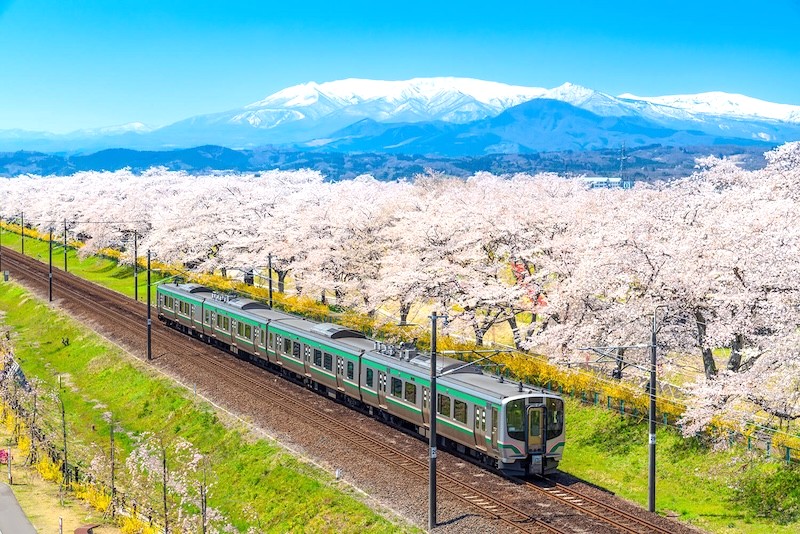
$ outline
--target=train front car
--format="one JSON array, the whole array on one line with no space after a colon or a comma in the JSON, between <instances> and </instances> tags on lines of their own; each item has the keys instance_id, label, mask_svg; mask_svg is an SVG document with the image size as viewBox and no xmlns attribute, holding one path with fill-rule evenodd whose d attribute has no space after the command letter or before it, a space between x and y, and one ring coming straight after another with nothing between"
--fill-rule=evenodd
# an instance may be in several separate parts
<instances>
[{"instance_id":1,"label":"train front car","mask_svg":"<svg viewBox=\"0 0 800 534\"><path fill-rule=\"evenodd\" d=\"M565 441L564 428L564 402L558 395L527 389L517 394L504 398L500 416L502 441L500 445L501 456L499 468L511 474L540 475L554 473L562 456Z\"/></svg>"}]
</instances>

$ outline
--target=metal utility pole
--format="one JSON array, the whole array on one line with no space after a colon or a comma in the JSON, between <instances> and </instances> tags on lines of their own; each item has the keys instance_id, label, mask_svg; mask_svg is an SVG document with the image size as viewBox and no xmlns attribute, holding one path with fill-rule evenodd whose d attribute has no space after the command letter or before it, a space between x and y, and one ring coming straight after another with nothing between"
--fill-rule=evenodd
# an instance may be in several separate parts
<instances>
[{"instance_id":1,"label":"metal utility pole","mask_svg":"<svg viewBox=\"0 0 800 534\"><path fill-rule=\"evenodd\" d=\"M25 238L24 231L24 212L21 212L21 254L24 255L24 236Z\"/></svg>"},{"instance_id":2,"label":"metal utility pole","mask_svg":"<svg viewBox=\"0 0 800 534\"><path fill-rule=\"evenodd\" d=\"M53 236L53 230L51 226L49 236L49 301L52 302L53 298L52 292L53 286L53 266L52 262L53 242L52 240Z\"/></svg>"},{"instance_id":3,"label":"metal utility pole","mask_svg":"<svg viewBox=\"0 0 800 534\"><path fill-rule=\"evenodd\" d=\"M1 217L0 220L0 271L2 271L2 222L3 222Z\"/></svg>"},{"instance_id":4,"label":"metal utility pole","mask_svg":"<svg viewBox=\"0 0 800 534\"><path fill-rule=\"evenodd\" d=\"M273 291L272 268L272 255L270 252L268 255L268 262L269 280L268 284L269 290L269 305L271 309L273 306Z\"/></svg>"},{"instance_id":5,"label":"metal utility pole","mask_svg":"<svg viewBox=\"0 0 800 534\"><path fill-rule=\"evenodd\" d=\"M64 222L64 245L63 243L64 249L64 272L68 272L67 256L68 250L67 245L68 247L67 228L67 221L65 217Z\"/></svg>"},{"instance_id":6,"label":"metal utility pole","mask_svg":"<svg viewBox=\"0 0 800 534\"><path fill-rule=\"evenodd\" d=\"M110 442L111 482L111 504L110 502L112 520L115 516L115 496L116 492L115 481L115 443L114 430L115 422L112 412L110 431Z\"/></svg>"},{"instance_id":7,"label":"metal utility pole","mask_svg":"<svg viewBox=\"0 0 800 534\"><path fill-rule=\"evenodd\" d=\"M62 430L64 450L64 454L63 477L65 486L68 487L70 478L69 475L68 465L67 444L67 438L65 416L65 408L63 398L60 392L59 397L61 410L61 414Z\"/></svg>"},{"instance_id":8,"label":"metal utility pole","mask_svg":"<svg viewBox=\"0 0 800 534\"><path fill-rule=\"evenodd\" d=\"M439 317L435 310L430 317L432 326L431 333L431 356L430 379L430 401L429 464L429 530L433 530L437 523L437 515L436 508L437 504L436 489L436 470L437 448L437 414L438 410L437 401L437 367L436 363L437 345L437 320Z\"/></svg>"},{"instance_id":9,"label":"metal utility pole","mask_svg":"<svg viewBox=\"0 0 800 534\"><path fill-rule=\"evenodd\" d=\"M649 391L650 395L649 418L649 447L648 506L649 512L655 512L655 479L656 467L655 463L656 447L656 355L657 351L656 338L656 317L657 307L653 313L650 348L650 376Z\"/></svg>"},{"instance_id":10,"label":"metal utility pole","mask_svg":"<svg viewBox=\"0 0 800 534\"><path fill-rule=\"evenodd\" d=\"M138 264L137 233L138 232L134 231L134 260L133 264L134 270L134 299L138 301Z\"/></svg>"},{"instance_id":11,"label":"metal utility pole","mask_svg":"<svg viewBox=\"0 0 800 534\"><path fill-rule=\"evenodd\" d=\"M152 328L151 311L151 254L148 248L147 255L147 360L152 360L152 351L151 332Z\"/></svg>"}]
</instances>

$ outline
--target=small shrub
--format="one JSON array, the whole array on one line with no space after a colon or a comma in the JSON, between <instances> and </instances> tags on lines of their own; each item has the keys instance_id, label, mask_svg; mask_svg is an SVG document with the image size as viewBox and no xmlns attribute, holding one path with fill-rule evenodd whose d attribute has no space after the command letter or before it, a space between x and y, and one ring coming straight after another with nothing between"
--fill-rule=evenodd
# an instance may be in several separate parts
<instances>
[{"instance_id":1,"label":"small shrub","mask_svg":"<svg viewBox=\"0 0 800 534\"><path fill-rule=\"evenodd\" d=\"M739 504L745 507L752 515L769 519L782 524L790 523L800 519L800 465L787 465L780 462L769 462L753 465L744 472L739 479L734 489L734 500Z\"/></svg>"},{"instance_id":2,"label":"small shrub","mask_svg":"<svg viewBox=\"0 0 800 534\"><path fill-rule=\"evenodd\" d=\"M120 529L123 534L157 534L159 531L145 522L135 517L122 517L120 524Z\"/></svg>"},{"instance_id":3,"label":"small shrub","mask_svg":"<svg viewBox=\"0 0 800 534\"><path fill-rule=\"evenodd\" d=\"M92 484L73 483L72 488L75 493L76 497L87 502L91 506L95 509L101 512L105 512L110 507L111 501L111 496L102 488L101 488Z\"/></svg>"},{"instance_id":4,"label":"small shrub","mask_svg":"<svg viewBox=\"0 0 800 534\"><path fill-rule=\"evenodd\" d=\"M53 481L60 485L63 480L62 465L62 461L55 462L55 461L51 459L49 455L43 454L35 466L37 471L44 480Z\"/></svg>"}]
</instances>

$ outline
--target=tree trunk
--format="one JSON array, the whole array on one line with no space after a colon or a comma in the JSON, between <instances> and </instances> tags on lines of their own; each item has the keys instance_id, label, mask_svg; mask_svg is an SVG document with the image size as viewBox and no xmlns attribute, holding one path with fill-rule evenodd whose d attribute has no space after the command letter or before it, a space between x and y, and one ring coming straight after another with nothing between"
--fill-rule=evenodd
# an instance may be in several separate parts
<instances>
[{"instance_id":1,"label":"tree trunk","mask_svg":"<svg viewBox=\"0 0 800 534\"><path fill-rule=\"evenodd\" d=\"M485 333L485 330L480 328L475 328L475 334L476 346L481 347L483 346L483 341Z\"/></svg>"},{"instance_id":2,"label":"tree trunk","mask_svg":"<svg viewBox=\"0 0 800 534\"><path fill-rule=\"evenodd\" d=\"M517 323L516 317L513 313L507 320L512 332L514 343L516 348L521 351L524 350L522 346L522 338L519 327Z\"/></svg>"},{"instance_id":3,"label":"tree trunk","mask_svg":"<svg viewBox=\"0 0 800 534\"><path fill-rule=\"evenodd\" d=\"M705 342L706 332L707 327L705 319L701 312L698 310L694 312L697 326L697 340L701 350L702 357L704 368L704 372L707 379L713 379L717 374L717 369L711 349L704 346Z\"/></svg>"},{"instance_id":4,"label":"tree trunk","mask_svg":"<svg viewBox=\"0 0 800 534\"><path fill-rule=\"evenodd\" d=\"M731 351L729 360L727 364L727 369L731 371L738 372L741 365L743 342L744 344L744 338L742 334L735 334L731 347Z\"/></svg>"},{"instance_id":5,"label":"tree trunk","mask_svg":"<svg viewBox=\"0 0 800 534\"><path fill-rule=\"evenodd\" d=\"M410 312L411 307L410 303L401 302L400 307L400 325L406 325L408 316Z\"/></svg>"},{"instance_id":6,"label":"tree trunk","mask_svg":"<svg viewBox=\"0 0 800 534\"><path fill-rule=\"evenodd\" d=\"M288 270L279 270L275 269L276 274L277 272L278 278L277 291L281 293L285 293L285 280L288 274Z\"/></svg>"}]
</instances>

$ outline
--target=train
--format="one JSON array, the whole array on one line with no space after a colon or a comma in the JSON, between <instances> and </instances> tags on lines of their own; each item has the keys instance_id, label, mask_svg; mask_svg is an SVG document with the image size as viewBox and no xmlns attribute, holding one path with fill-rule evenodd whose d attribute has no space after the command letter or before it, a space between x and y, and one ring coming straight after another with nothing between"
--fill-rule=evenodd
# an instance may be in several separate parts
<instances>
[{"instance_id":1,"label":"train","mask_svg":"<svg viewBox=\"0 0 800 534\"><path fill-rule=\"evenodd\" d=\"M177 281L157 285L157 317L171 327L301 383L322 394L362 410L373 416L407 428L423 437L429 437L432 410L437 422L437 447L460 453L511 476L552 474L560 463L565 443L564 400L553 392L485 372L477 365L466 366L461 360L437 355L436 399L430 398L430 354L405 345L397 346L370 339L362 333L333 323L318 322L276 310L265 303L244 297L217 292L203 285Z\"/></svg>"}]
</instances>

